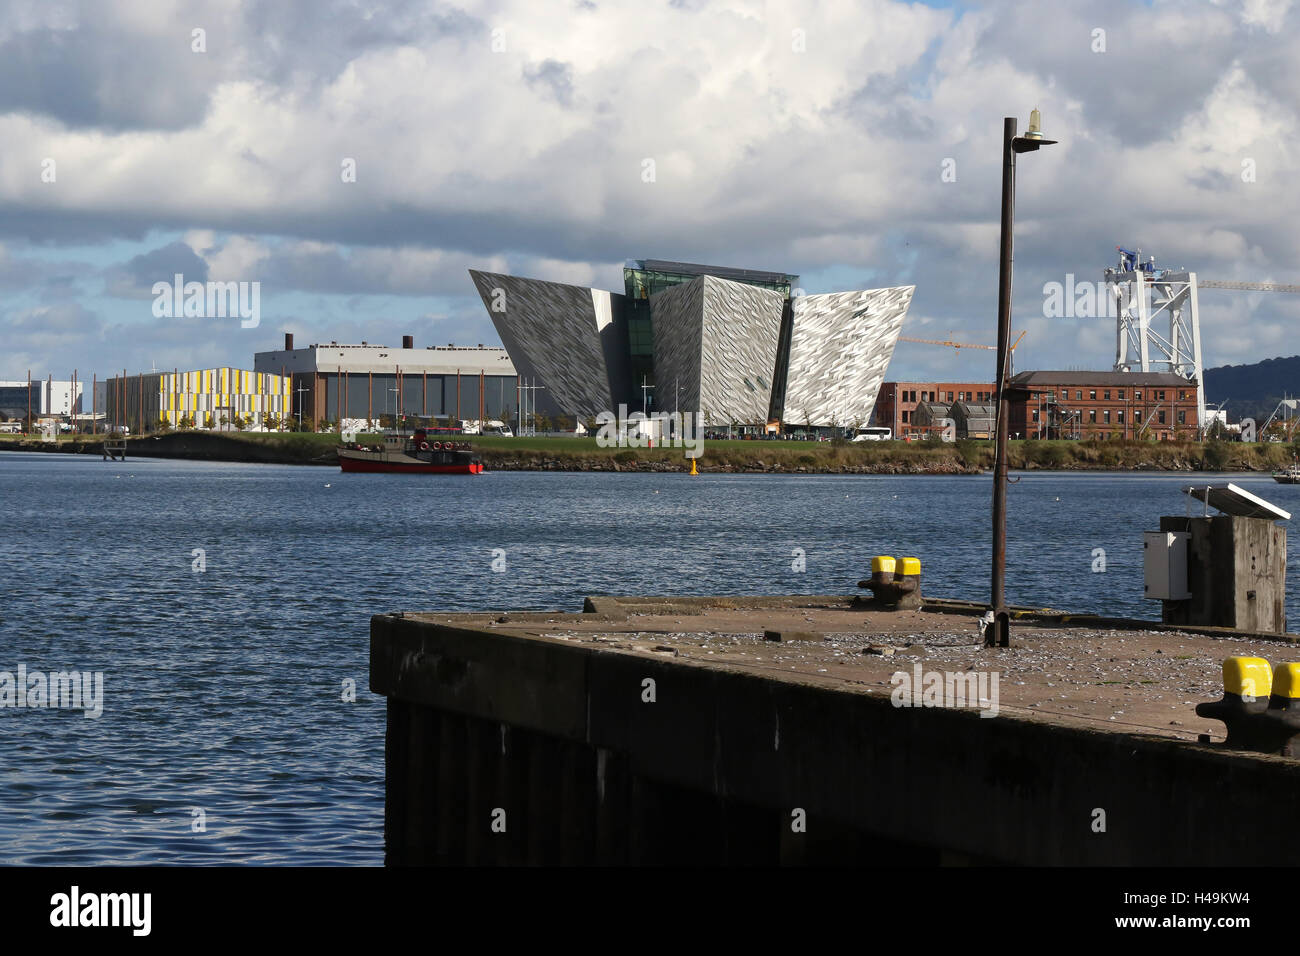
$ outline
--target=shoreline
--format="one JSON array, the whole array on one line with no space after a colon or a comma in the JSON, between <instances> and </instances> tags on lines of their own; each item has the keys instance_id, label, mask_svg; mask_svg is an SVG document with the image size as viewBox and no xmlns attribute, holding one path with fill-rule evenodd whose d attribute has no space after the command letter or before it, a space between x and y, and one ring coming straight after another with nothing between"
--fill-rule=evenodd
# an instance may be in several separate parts
<instances>
[{"instance_id":1,"label":"shoreline","mask_svg":"<svg viewBox=\"0 0 1300 956\"><path fill-rule=\"evenodd\" d=\"M751 474L980 475L993 469L992 444L968 441L946 444L871 443L864 445L778 441L707 441L697 466L700 473ZM1281 444L1258 445L1220 442L1049 442L1013 441L1008 467L1016 471L1082 472L1123 471L1158 473L1227 472L1267 474L1290 463L1295 447ZM679 448L599 449L591 438L504 438L468 436L488 471L616 472L685 473L691 466ZM337 467L337 435L305 433L215 433L188 431L127 438L127 457ZM0 450L102 456L103 437L67 437L55 442L6 436L0 443Z\"/></svg>"}]
</instances>

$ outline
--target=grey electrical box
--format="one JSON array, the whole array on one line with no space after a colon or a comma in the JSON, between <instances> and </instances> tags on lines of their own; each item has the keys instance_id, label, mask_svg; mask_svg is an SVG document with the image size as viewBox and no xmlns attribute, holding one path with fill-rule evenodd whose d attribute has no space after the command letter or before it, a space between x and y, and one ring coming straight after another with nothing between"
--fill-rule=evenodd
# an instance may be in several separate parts
<instances>
[{"instance_id":1,"label":"grey electrical box","mask_svg":"<svg viewBox=\"0 0 1300 956\"><path fill-rule=\"evenodd\" d=\"M1190 534L1186 532L1159 531L1144 533L1144 597L1148 599L1171 600L1185 600L1191 596L1188 589L1187 554Z\"/></svg>"}]
</instances>

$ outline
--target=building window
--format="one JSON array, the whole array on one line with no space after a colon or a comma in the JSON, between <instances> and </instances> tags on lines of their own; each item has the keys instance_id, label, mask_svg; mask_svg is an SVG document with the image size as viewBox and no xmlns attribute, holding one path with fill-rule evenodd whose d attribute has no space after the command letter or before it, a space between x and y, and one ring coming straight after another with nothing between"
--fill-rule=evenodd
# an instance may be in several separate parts
<instances>
[{"instance_id":1,"label":"building window","mask_svg":"<svg viewBox=\"0 0 1300 956\"><path fill-rule=\"evenodd\" d=\"M1089 409L1089 419L1090 423L1097 423L1097 413L1096 409Z\"/></svg>"},{"instance_id":2,"label":"building window","mask_svg":"<svg viewBox=\"0 0 1300 956\"><path fill-rule=\"evenodd\" d=\"M1134 401L1138 401L1142 400L1142 391L1134 391Z\"/></svg>"},{"instance_id":3,"label":"building window","mask_svg":"<svg viewBox=\"0 0 1300 956\"><path fill-rule=\"evenodd\" d=\"M1122 408L1117 411L1117 424L1124 424L1125 420L1124 415L1126 414Z\"/></svg>"},{"instance_id":4,"label":"building window","mask_svg":"<svg viewBox=\"0 0 1300 956\"><path fill-rule=\"evenodd\" d=\"M1134 421L1135 425L1140 425L1142 422L1142 410L1134 410Z\"/></svg>"},{"instance_id":5,"label":"building window","mask_svg":"<svg viewBox=\"0 0 1300 956\"><path fill-rule=\"evenodd\" d=\"M1180 389L1179 396L1179 401L1186 401L1186 392L1181 390Z\"/></svg>"},{"instance_id":6,"label":"building window","mask_svg":"<svg viewBox=\"0 0 1300 956\"><path fill-rule=\"evenodd\" d=\"M1165 390L1159 390L1157 396L1157 400L1162 402L1166 400Z\"/></svg>"},{"instance_id":7,"label":"building window","mask_svg":"<svg viewBox=\"0 0 1300 956\"><path fill-rule=\"evenodd\" d=\"M1182 425L1186 424L1186 412L1181 410L1177 412L1177 420L1178 424Z\"/></svg>"},{"instance_id":8,"label":"building window","mask_svg":"<svg viewBox=\"0 0 1300 956\"><path fill-rule=\"evenodd\" d=\"M1111 394L1110 390L1105 390L1103 394L1103 399L1109 401L1111 398Z\"/></svg>"},{"instance_id":9,"label":"building window","mask_svg":"<svg viewBox=\"0 0 1300 956\"><path fill-rule=\"evenodd\" d=\"M904 423L908 423L910 420L910 411L902 411L901 418Z\"/></svg>"},{"instance_id":10,"label":"building window","mask_svg":"<svg viewBox=\"0 0 1300 956\"><path fill-rule=\"evenodd\" d=\"M1032 422L1039 422L1039 410L1036 408L1032 410Z\"/></svg>"},{"instance_id":11,"label":"building window","mask_svg":"<svg viewBox=\"0 0 1300 956\"><path fill-rule=\"evenodd\" d=\"M1103 423L1109 425L1111 421L1111 409L1103 409Z\"/></svg>"},{"instance_id":12,"label":"building window","mask_svg":"<svg viewBox=\"0 0 1300 956\"><path fill-rule=\"evenodd\" d=\"M1097 397L1097 393L1096 390L1090 390L1089 395L1091 401L1096 401Z\"/></svg>"},{"instance_id":13,"label":"building window","mask_svg":"<svg viewBox=\"0 0 1300 956\"><path fill-rule=\"evenodd\" d=\"M1118 392L1118 396L1117 396L1119 400L1125 400L1125 389L1119 389Z\"/></svg>"},{"instance_id":14,"label":"building window","mask_svg":"<svg viewBox=\"0 0 1300 956\"><path fill-rule=\"evenodd\" d=\"M947 401L952 403L953 399L953 394L955 394L951 391L947 391Z\"/></svg>"},{"instance_id":15,"label":"building window","mask_svg":"<svg viewBox=\"0 0 1300 956\"><path fill-rule=\"evenodd\" d=\"M1158 423L1162 425L1166 424L1166 413L1162 408L1158 413Z\"/></svg>"},{"instance_id":16,"label":"building window","mask_svg":"<svg viewBox=\"0 0 1300 956\"><path fill-rule=\"evenodd\" d=\"M1076 400L1082 401L1082 394L1083 396L1082 390L1076 390Z\"/></svg>"}]
</instances>

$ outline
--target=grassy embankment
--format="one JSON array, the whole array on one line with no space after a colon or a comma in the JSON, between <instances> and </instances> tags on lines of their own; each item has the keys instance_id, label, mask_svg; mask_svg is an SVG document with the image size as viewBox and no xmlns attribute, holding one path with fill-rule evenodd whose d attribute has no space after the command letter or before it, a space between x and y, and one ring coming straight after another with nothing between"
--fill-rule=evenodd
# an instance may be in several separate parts
<instances>
[{"instance_id":1,"label":"grassy embankment","mask_svg":"<svg viewBox=\"0 0 1300 956\"><path fill-rule=\"evenodd\" d=\"M705 472L849 473L975 473L993 467L992 443L967 441L952 444L899 442L841 443L724 440L706 442L698 467ZM1123 441L1031 441L1010 442L1010 466L1015 469L1042 470L1243 471L1267 472L1287 465L1300 450L1300 445L1266 444ZM594 438L512 438L469 436L489 470L633 471L677 471L690 469L681 449L598 448ZM337 434L287 433L215 433L184 431L128 439L128 454L133 456L305 464L333 464ZM97 436L62 436L56 444L13 435L0 435L0 448L99 455L103 439Z\"/></svg>"}]
</instances>

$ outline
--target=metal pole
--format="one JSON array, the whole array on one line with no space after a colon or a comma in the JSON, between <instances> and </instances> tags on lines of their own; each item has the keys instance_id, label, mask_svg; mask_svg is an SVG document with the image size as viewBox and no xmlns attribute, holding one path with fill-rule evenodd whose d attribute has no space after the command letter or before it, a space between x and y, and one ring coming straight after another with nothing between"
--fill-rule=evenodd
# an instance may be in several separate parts
<instances>
[{"instance_id":1,"label":"metal pole","mask_svg":"<svg viewBox=\"0 0 1300 956\"><path fill-rule=\"evenodd\" d=\"M1005 117L1004 121L998 328L998 350L997 387L998 409L992 516L993 527L991 601L994 620L985 635L985 646L1009 647L1009 615L1005 607L1006 505L1009 405L1006 384L1012 289L1015 167L1016 163L1012 142L1015 137L1017 124L1015 117Z\"/></svg>"}]
</instances>

